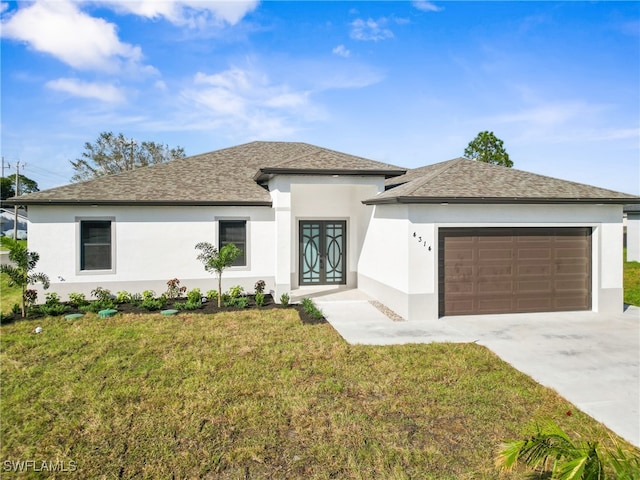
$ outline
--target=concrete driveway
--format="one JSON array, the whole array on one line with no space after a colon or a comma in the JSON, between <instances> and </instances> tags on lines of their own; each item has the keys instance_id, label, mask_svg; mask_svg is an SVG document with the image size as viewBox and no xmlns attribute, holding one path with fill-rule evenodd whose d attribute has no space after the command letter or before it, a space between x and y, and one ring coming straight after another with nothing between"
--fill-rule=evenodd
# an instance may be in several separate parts
<instances>
[{"instance_id":1,"label":"concrete driveway","mask_svg":"<svg viewBox=\"0 0 640 480\"><path fill-rule=\"evenodd\" d=\"M412 343L453 342L476 342L489 348L504 360L542 384L555 390L564 398L636 446L640 446L640 308L630 307L620 314L606 315L589 312L574 312L446 317L435 321L393 321L370 303L365 294L353 291L335 295L315 296L314 300L323 311L329 322L350 344L386 345Z\"/></svg>"}]
</instances>

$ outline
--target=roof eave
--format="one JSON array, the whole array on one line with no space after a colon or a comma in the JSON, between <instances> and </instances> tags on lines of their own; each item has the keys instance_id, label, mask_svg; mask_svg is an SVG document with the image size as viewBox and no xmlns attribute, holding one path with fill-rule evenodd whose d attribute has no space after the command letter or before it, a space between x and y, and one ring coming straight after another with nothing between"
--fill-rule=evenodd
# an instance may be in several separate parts
<instances>
[{"instance_id":1,"label":"roof eave","mask_svg":"<svg viewBox=\"0 0 640 480\"><path fill-rule=\"evenodd\" d=\"M357 169L307 169L285 168L272 168L261 168L253 178L257 182L266 180L274 175L302 175L339 176L384 176L386 178L396 177L405 174L407 170L397 169L387 169L373 170L365 169L361 170Z\"/></svg>"},{"instance_id":2,"label":"roof eave","mask_svg":"<svg viewBox=\"0 0 640 480\"><path fill-rule=\"evenodd\" d=\"M93 200L89 199L75 200L66 200L56 199L46 200L42 199L36 200L22 200L17 199L4 201L8 204L29 206L32 205L62 206L79 205L102 206L245 206L272 207L272 201L242 201L226 200L222 201L216 200L136 200Z\"/></svg>"},{"instance_id":3,"label":"roof eave","mask_svg":"<svg viewBox=\"0 0 640 480\"><path fill-rule=\"evenodd\" d=\"M378 199L374 198L365 200L361 202L367 205L388 204L594 204L598 205L603 204L613 205L636 204L640 203L640 198L565 198L543 197L425 197L403 196L396 196Z\"/></svg>"}]
</instances>

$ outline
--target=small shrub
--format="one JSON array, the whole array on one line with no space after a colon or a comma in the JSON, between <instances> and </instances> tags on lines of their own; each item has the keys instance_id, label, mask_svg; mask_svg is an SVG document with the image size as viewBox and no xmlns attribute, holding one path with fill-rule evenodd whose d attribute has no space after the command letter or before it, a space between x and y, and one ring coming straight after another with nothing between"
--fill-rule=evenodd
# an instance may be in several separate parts
<instances>
[{"instance_id":1,"label":"small shrub","mask_svg":"<svg viewBox=\"0 0 640 480\"><path fill-rule=\"evenodd\" d=\"M194 288L187 293L187 302L176 302L174 305L175 308L179 310L195 310L201 308L202 304L202 296L201 292L199 288Z\"/></svg>"},{"instance_id":2,"label":"small shrub","mask_svg":"<svg viewBox=\"0 0 640 480\"><path fill-rule=\"evenodd\" d=\"M26 305L27 310L35 305L37 298L38 295L37 290L33 289L27 289L24 293L25 307Z\"/></svg>"},{"instance_id":3,"label":"small shrub","mask_svg":"<svg viewBox=\"0 0 640 480\"><path fill-rule=\"evenodd\" d=\"M202 296L201 292L199 288L194 288L187 293L187 302L190 302L194 304L201 304L202 302Z\"/></svg>"},{"instance_id":4,"label":"small shrub","mask_svg":"<svg viewBox=\"0 0 640 480\"><path fill-rule=\"evenodd\" d=\"M139 306L143 300L142 294L138 293L133 293L135 294L131 294L130 303L133 305Z\"/></svg>"},{"instance_id":5,"label":"small shrub","mask_svg":"<svg viewBox=\"0 0 640 480\"><path fill-rule=\"evenodd\" d=\"M248 306L248 299L245 297L228 297L224 302L224 306L226 307L247 308Z\"/></svg>"},{"instance_id":6,"label":"small shrub","mask_svg":"<svg viewBox=\"0 0 640 480\"><path fill-rule=\"evenodd\" d=\"M83 293L71 293L67 296L69 297L69 302L68 302L72 307L77 308L88 305L89 303Z\"/></svg>"},{"instance_id":7,"label":"small shrub","mask_svg":"<svg viewBox=\"0 0 640 480\"><path fill-rule=\"evenodd\" d=\"M259 293L264 293L264 290L266 286L266 284L264 280L258 280L255 284L254 289L256 294Z\"/></svg>"},{"instance_id":8,"label":"small shrub","mask_svg":"<svg viewBox=\"0 0 640 480\"><path fill-rule=\"evenodd\" d=\"M155 292L152 290L146 290L142 292L142 299L143 301L148 300L154 300L156 296Z\"/></svg>"},{"instance_id":9,"label":"small shrub","mask_svg":"<svg viewBox=\"0 0 640 480\"><path fill-rule=\"evenodd\" d=\"M45 304L38 307L38 310L42 313L49 316L56 316L60 315L64 313L68 310L68 307L60 302L60 296L56 293L53 292L46 295Z\"/></svg>"},{"instance_id":10,"label":"small shrub","mask_svg":"<svg viewBox=\"0 0 640 480\"><path fill-rule=\"evenodd\" d=\"M57 293L53 292L46 294L45 300L45 304L49 305L53 305L60 304L60 297Z\"/></svg>"},{"instance_id":11,"label":"small shrub","mask_svg":"<svg viewBox=\"0 0 640 480\"><path fill-rule=\"evenodd\" d=\"M117 304L130 303L131 301L131 295L129 292L125 291L118 291L116 295L115 301Z\"/></svg>"},{"instance_id":12,"label":"small shrub","mask_svg":"<svg viewBox=\"0 0 640 480\"><path fill-rule=\"evenodd\" d=\"M305 313L315 319L322 319L324 316L323 312L318 308L310 298L305 298L301 300L301 304Z\"/></svg>"},{"instance_id":13,"label":"small shrub","mask_svg":"<svg viewBox=\"0 0 640 480\"><path fill-rule=\"evenodd\" d=\"M218 291L216 290L208 290L206 294L207 299L211 301L216 301L218 297Z\"/></svg>"},{"instance_id":14,"label":"small shrub","mask_svg":"<svg viewBox=\"0 0 640 480\"><path fill-rule=\"evenodd\" d=\"M15 314L21 314L21 308L19 304L15 303L14 304L12 308L12 313Z\"/></svg>"},{"instance_id":15,"label":"small shrub","mask_svg":"<svg viewBox=\"0 0 640 480\"><path fill-rule=\"evenodd\" d=\"M149 296L148 292L154 293L151 291L143 292L143 299L141 303L140 302L140 307L146 310L151 311L159 310L165 307L167 301L167 297L163 294L159 297L157 299ZM145 292L147 294L145 297Z\"/></svg>"},{"instance_id":16,"label":"small shrub","mask_svg":"<svg viewBox=\"0 0 640 480\"><path fill-rule=\"evenodd\" d=\"M264 305L265 295L264 293L260 292L256 292L255 295L255 301L256 305L260 307Z\"/></svg>"},{"instance_id":17,"label":"small shrub","mask_svg":"<svg viewBox=\"0 0 640 480\"><path fill-rule=\"evenodd\" d=\"M196 303L188 301L184 302L175 302L174 305L175 309L180 310L195 310L200 309L202 305L201 300Z\"/></svg>"},{"instance_id":18,"label":"small shrub","mask_svg":"<svg viewBox=\"0 0 640 480\"><path fill-rule=\"evenodd\" d=\"M96 298L98 302L104 302L111 301L113 297L112 296L111 291L102 287L95 287L97 288L91 291L91 296L95 297Z\"/></svg>"},{"instance_id":19,"label":"small shrub","mask_svg":"<svg viewBox=\"0 0 640 480\"><path fill-rule=\"evenodd\" d=\"M55 304L45 304L38 306L38 310L45 315L50 316L58 316L63 314L68 311L69 307L63 304L59 303Z\"/></svg>"},{"instance_id":20,"label":"small shrub","mask_svg":"<svg viewBox=\"0 0 640 480\"><path fill-rule=\"evenodd\" d=\"M290 297L288 293L283 293L280 297L280 303L285 307L289 305Z\"/></svg>"},{"instance_id":21,"label":"small shrub","mask_svg":"<svg viewBox=\"0 0 640 480\"><path fill-rule=\"evenodd\" d=\"M169 299L173 299L181 297L187 290L186 286L180 286L180 279L175 278L168 281L167 282L168 289L167 287L166 297Z\"/></svg>"},{"instance_id":22,"label":"small shrub","mask_svg":"<svg viewBox=\"0 0 640 480\"><path fill-rule=\"evenodd\" d=\"M237 285L236 286L232 286L228 291L228 295L232 298L237 298L241 296L244 292L243 286Z\"/></svg>"}]
</instances>

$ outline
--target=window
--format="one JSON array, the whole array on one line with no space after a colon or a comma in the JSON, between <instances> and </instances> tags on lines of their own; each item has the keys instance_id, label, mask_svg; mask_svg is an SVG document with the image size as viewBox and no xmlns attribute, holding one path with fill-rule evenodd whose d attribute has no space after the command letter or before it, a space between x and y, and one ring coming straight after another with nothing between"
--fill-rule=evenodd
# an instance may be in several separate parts
<instances>
[{"instance_id":1,"label":"window","mask_svg":"<svg viewBox=\"0 0 640 480\"><path fill-rule=\"evenodd\" d=\"M86 220L80 222L80 270L112 270L112 226L110 220Z\"/></svg>"},{"instance_id":2,"label":"window","mask_svg":"<svg viewBox=\"0 0 640 480\"><path fill-rule=\"evenodd\" d=\"M232 243L241 251L241 253L233 264L233 266L247 266L246 243L246 220L219 220L219 242L218 244L220 249L226 245Z\"/></svg>"}]
</instances>

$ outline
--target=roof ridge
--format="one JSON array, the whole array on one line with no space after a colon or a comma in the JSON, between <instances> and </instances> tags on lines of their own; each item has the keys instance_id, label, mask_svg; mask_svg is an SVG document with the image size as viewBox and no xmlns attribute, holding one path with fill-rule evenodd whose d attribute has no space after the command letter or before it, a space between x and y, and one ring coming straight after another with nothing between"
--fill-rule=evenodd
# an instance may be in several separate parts
<instances>
[{"instance_id":1,"label":"roof ridge","mask_svg":"<svg viewBox=\"0 0 640 480\"><path fill-rule=\"evenodd\" d=\"M432 180L445 172L455 165L463 161L468 159L460 157L454 159L443 162L438 163L433 165L434 167L438 165L449 164L438 170L437 171L407 182L406 186L414 182L416 183L411 188L407 188L407 193L410 194L425 185Z\"/></svg>"}]
</instances>

